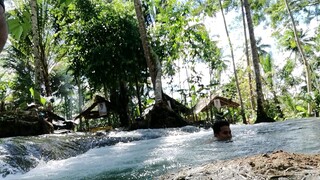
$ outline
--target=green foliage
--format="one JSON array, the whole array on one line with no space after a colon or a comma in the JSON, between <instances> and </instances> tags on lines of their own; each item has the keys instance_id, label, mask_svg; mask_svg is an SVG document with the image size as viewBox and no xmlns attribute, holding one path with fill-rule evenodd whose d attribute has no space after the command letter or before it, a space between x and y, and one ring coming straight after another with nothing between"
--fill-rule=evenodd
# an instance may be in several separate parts
<instances>
[{"instance_id":1,"label":"green foliage","mask_svg":"<svg viewBox=\"0 0 320 180\"><path fill-rule=\"evenodd\" d=\"M282 120L284 119L281 107L281 104L279 104L275 101L271 99L266 102L267 104L265 105L266 109L266 114L267 112L268 117L270 117L275 120Z\"/></svg>"},{"instance_id":2,"label":"green foliage","mask_svg":"<svg viewBox=\"0 0 320 180\"><path fill-rule=\"evenodd\" d=\"M267 8L266 11L267 14L270 14L271 21L271 25L274 29L275 28L280 25L281 22L287 14L285 6L282 0L277 3L273 3L270 7L271 8Z\"/></svg>"},{"instance_id":3,"label":"green foliage","mask_svg":"<svg viewBox=\"0 0 320 180\"><path fill-rule=\"evenodd\" d=\"M9 32L12 38L18 41L21 39L26 39L29 34L29 33L31 30L31 25L30 21L31 17L30 10L29 6L22 5L21 8L9 11L9 17L7 21L9 29Z\"/></svg>"},{"instance_id":4,"label":"green foliage","mask_svg":"<svg viewBox=\"0 0 320 180\"><path fill-rule=\"evenodd\" d=\"M281 97L281 102L283 103L282 108L287 119L288 118L299 118L306 117L307 113L307 103L308 102L304 101L305 94L303 93L301 93L295 96L293 96L287 92L282 96Z\"/></svg>"},{"instance_id":5,"label":"green foliage","mask_svg":"<svg viewBox=\"0 0 320 180\"><path fill-rule=\"evenodd\" d=\"M37 91L32 88L29 89L29 90L32 96L35 100L39 102L43 105L47 104L46 103L46 99L43 97L41 97L40 92Z\"/></svg>"},{"instance_id":6,"label":"green foliage","mask_svg":"<svg viewBox=\"0 0 320 180\"><path fill-rule=\"evenodd\" d=\"M179 59L184 59L185 63L189 62L193 64L198 61L211 62L217 62L220 56L220 52L216 45L216 43L210 40L208 32L203 24L199 22L202 20L196 15L193 1L185 1L184 3L172 0L162 4L160 2L154 6L159 7L164 6L167 8L157 8L157 13L155 19L155 26L151 27L150 31L153 48L156 53L163 64L165 74L171 75L175 75L175 66L174 62Z\"/></svg>"},{"instance_id":7,"label":"green foliage","mask_svg":"<svg viewBox=\"0 0 320 180\"><path fill-rule=\"evenodd\" d=\"M231 81L223 86L222 88L222 92L223 96L230 99L235 99L233 98L237 97L237 90L234 78L234 76Z\"/></svg>"},{"instance_id":8,"label":"green foliage","mask_svg":"<svg viewBox=\"0 0 320 180\"><path fill-rule=\"evenodd\" d=\"M215 13L219 11L220 9L218 5L218 1L212 0L207 0L206 3L207 4L208 4L206 8L203 9L204 13L211 17L215 16Z\"/></svg>"},{"instance_id":9,"label":"green foliage","mask_svg":"<svg viewBox=\"0 0 320 180\"><path fill-rule=\"evenodd\" d=\"M20 8L15 9L8 11L8 16L9 16L7 21L9 29L10 39L10 41L14 47L12 50L15 53L20 53L15 56L25 57L30 56L31 56L32 52L31 45L31 22L30 24L31 17L30 10L29 6L22 4Z\"/></svg>"},{"instance_id":10,"label":"green foliage","mask_svg":"<svg viewBox=\"0 0 320 180\"><path fill-rule=\"evenodd\" d=\"M56 26L59 31L56 33L56 37L65 40L63 46L69 56L67 59L70 65L68 71L75 76L77 81L85 81L89 90L90 97L85 99L91 99L94 94L103 92L103 96L110 99L119 116L123 114L120 110L127 105L121 103L127 103L132 107L128 107L132 114L135 114L138 102L134 101L136 96L141 96L142 106L148 105L147 98L143 97L145 92L149 88L145 88L144 83L147 83L148 76L146 62L144 58L134 7L132 2L117 0L108 2L102 1L76 0L69 4L64 4L62 8L54 11L56 19ZM128 89L121 91L121 84L125 84ZM128 92L124 95L120 93ZM136 91L139 87L139 92Z\"/></svg>"},{"instance_id":11,"label":"green foliage","mask_svg":"<svg viewBox=\"0 0 320 180\"><path fill-rule=\"evenodd\" d=\"M73 7L77 13L76 17L71 14L61 21L64 22L70 22L64 30L64 32L68 32L67 42L67 46L72 49L72 55L74 58L70 59L71 68L75 75L80 76L86 76L90 85L95 92L105 86L111 89L119 87L119 81L135 82L135 78L140 78L145 76L145 72L146 66L142 51L137 24L134 15L133 7L132 3L125 3L121 4L120 1L112 1L112 3L100 4L97 6L89 1L76 1Z\"/></svg>"},{"instance_id":12,"label":"green foliage","mask_svg":"<svg viewBox=\"0 0 320 180\"><path fill-rule=\"evenodd\" d=\"M299 78L293 76L293 74L292 74L296 66L296 63L292 60L288 59L290 60L287 60L285 65L284 66L280 71L280 76L279 74L280 79L284 81L284 84L283 91L287 91L288 89L288 87L293 87L297 85L301 82Z\"/></svg>"},{"instance_id":13,"label":"green foliage","mask_svg":"<svg viewBox=\"0 0 320 180\"><path fill-rule=\"evenodd\" d=\"M252 0L250 3L250 7L252 14L253 25L258 26L261 22L266 20L266 18L264 10L265 8L270 6L270 1L268 0Z\"/></svg>"},{"instance_id":14,"label":"green foliage","mask_svg":"<svg viewBox=\"0 0 320 180\"><path fill-rule=\"evenodd\" d=\"M296 23L301 23L310 24L311 20L315 18L319 15L319 2L312 1L306 0L303 0L299 1L289 1L289 5L291 8L291 10L295 19L299 19L300 20ZM287 24L291 21L288 21L289 15L286 8L284 1L274 1L265 11L266 13L270 15L271 21L271 27L275 29L280 28L278 27L283 27L283 24Z\"/></svg>"},{"instance_id":15,"label":"green foliage","mask_svg":"<svg viewBox=\"0 0 320 180\"><path fill-rule=\"evenodd\" d=\"M272 62L271 55L267 54L269 55L263 56L260 58L260 63L264 71L267 83L268 83L268 85L272 86L273 84L273 67L274 69Z\"/></svg>"},{"instance_id":16,"label":"green foliage","mask_svg":"<svg viewBox=\"0 0 320 180\"><path fill-rule=\"evenodd\" d=\"M298 106L300 105L296 106L297 112L298 110L298 115L302 115L300 116L303 117L307 114L307 109L302 106Z\"/></svg>"},{"instance_id":17,"label":"green foliage","mask_svg":"<svg viewBox=\"0 0 320 180\"><path fill-rule=\"evenodd\" d=\"M295 40L294 33L292 30L286 30L282 36L281 34L282 38L279 37L279 41L280 45L284 47L288 50L292 50L293 51L298 52L298 48Z\"/></svg>"},{"instance_id":18,"label":"green foliage","mask_svg":"<svg viewBox=\"0 0 320 180\"><path fill-rule=\"evenodd\" d=\"M8 50L9 53L7 57L4 58L4 63L3 67L12 72L11 76L7 77L10 84L8 88L10 94L6 95L11 97L6 101L13 103L15 107L25 107L27 103L33 102L33 99L30 93L29 88L34 87L34 83L32 79L33 73L33 69L31 64L28 60L26 56L30 54L25 54L24 51L30 48L22 39L19 41L12 41L12 46Z\"/></svg>"},{"instance_id":19,"label":"green foliage","mask_svg":"<svg viewBox=\"0 0 320 180\"><path fill-rule=\"evenodd\" d=\"M85 99L91 99L94 93L99 92L109 95L113 92L119 95L119 83L124 82L128 83L129 96L134 100L140 93L143 109L154 102L148 95L149 88L147 69L142 49L132 1L114 0L110 1L100 0L50 0L48 1L37 1L39 6L39 32L44 43L45 54L48 59L51 84L58 110L71 112L77 102L73 95L75 90L73 82L79 82L84 89ZM219 75L226 65L222 60L222 52L211 39L202 19L205 15L213 16L220 11L218 1L209 0L200 1L155 0L144 2L145 16L154 19L147 22L150 41L153 49L159 57L164 68L164 75L173 77L178 71L178 61L183 61L182 66L191 67L191 76L188 80L190 87L183 95L188 94L191 100L190 104L194 104L199 96L207 93L220 84L218 76L210 80L211 84L207 87L202 86L199 82L201 78L200 72L196 72L195 67L200 62L206 64ZM281 90L279 94L286 117L302 117L306 115L306 102L314 102L314 107L319 108L319 70L320 61L318 55L320 48L320 26L315 34L308 34L308 30L300 30L298 34L312 69L312 78L314 93L307 94L304 87L296 93L288 92L288 89L299 87L304 77L295 77L293 72L300 66L297 46L286 9L283 1L251 0L250 3L255 26L270 18L271 27L275 29L274 37L278 40L280 47L293 52L297 56L279 60L286 63L279 72L273 66L272 58L264 49L265 45L258 45L261 65L265 73L268 84L272 84L272 79L276 79ZM4 59L4 68L15 74L8 77L1 75L0 90L1 100L13 102L15 106L25 107L26 103L34 101L28 88L34 87L35 68L32 56L32 46L30 4L26 1L20 1L25 3L12 10L7 11L10 36L10 45L7 49L9 54ZM319 17L319 0L302 0L289 2L294 16L298 25L308 25L313 20ZM223 95L233 99L237 93L233 78L231 82L223 87ZM222 1L225 12L232 10L240 11L239 1L229 0ZM275 118L279 116L275 103L269 103L268 114ZM248 86L245 71L240 69L243 89L247 90ZM132 114L138 115L137 103L132 100L129 104ZM245 90L245 103L249 104L249 92ZM136 85L141 88L137 96ZM113 115L114 122L118 123L116 115Z\"/></svg>"},{"instance_id":20,"label":"green foliage","mask_svg":"<svg viewBox=\"0 0 320 180\"><path fill-rule=\"evenodd\" d=\"M10 38L10 45L7 49L8 54L4 60L4 67L12 73L10 81L10 94L7 96L11 98L8 101L14 104L15 108L19 107L24 109L28 103L30 103L34 101L30 92L29 89L35 87L34 81L35 75L35 65L33 55L33 50L31 30L31 19L30 6L29 2L21 3L15 3L14 9L7 11L8 15L8 22ZM52 90L57 99L62 93L69 94L72 90L71 85L65 80L65 76L67 76L66 69L67 64L63 60L65 53L65 49L61 48L61 44L59 44L59 39L56 39L53 32L55 31L53 22L53 14L51 14L52 10L61 5L57 1L38 1L38 15L39 25L38 29L42 43L41 48L44 50L42 56L46 58L48 65L48 72L51 80ZM63 86L62 84L69 84L68 90L60 91ZM36 92L32 91L32 95L43 95L43 92ZM45 104L44 99L42 99L42 104ZM67 1L58 1L61 2L67 3Z\"/></svg>"},{"instance_id":21,"label":"green foliage","mask_svg":"<svg viewBox=\"0 0 320 180\"><path fill-rule=\"evenodd\" d=\"M8 80L6 80L5 73L4 73L0 75L0 101L2 102L4 102L9 98L7 97L8 91L10 88L11 86L12 88L12 82Z\"/></svg>"}]
</instances>

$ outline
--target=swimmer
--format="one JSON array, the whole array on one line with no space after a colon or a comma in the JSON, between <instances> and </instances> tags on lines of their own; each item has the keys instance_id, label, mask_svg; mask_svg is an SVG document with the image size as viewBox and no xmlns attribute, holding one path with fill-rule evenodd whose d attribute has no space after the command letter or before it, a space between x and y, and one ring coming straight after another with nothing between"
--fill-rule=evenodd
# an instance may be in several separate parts
<instances>
[{"instance_id":1,"label":"swimmer","mask_svg":"<svg viewBox=\"0 0 320 180\"><path fill-rule=\"evenodd\" d=\"M214 137L218 140L220 141L231 140L232 138L232 136L229 122L221 120L220 121L216 121L212 127L214 133Z\"/></svg>"}]
</instances>

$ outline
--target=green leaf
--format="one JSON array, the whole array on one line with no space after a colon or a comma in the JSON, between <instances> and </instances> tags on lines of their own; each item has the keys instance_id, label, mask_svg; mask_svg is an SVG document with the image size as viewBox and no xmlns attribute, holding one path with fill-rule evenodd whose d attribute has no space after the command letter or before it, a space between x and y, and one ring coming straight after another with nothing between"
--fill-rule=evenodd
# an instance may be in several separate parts
<instances>
[{"instance_id":1,"label":"green leaf","mask_svg":"<svg viewBox=\"0 0 320 180\"><path fill-rule=\"evenodd\" d=\"M47 101L45 101L47 100L43 97L40 98L40 103L43 105L45 105Z\"/></svg>"},{"instance_id":2,"label":"green leaf","mask_svg":"<svg viewBox=\"0 0 320 180\"><path fill-rule=\"evenodd\" d=\"M29 90L32 96L36 102L38 102L42 103L43 101L41 97L40 92L39 92L35 90L31 87Z\"/></svg>"},{"instance_id":3,"label":"green leaf","mask_svg":"<svg viewBox=\"0 0 320 180\"><path fill-rule=\"evenodd\" d=\"M303 108L305 107L300 106L296 106L296 109L301 112L307 113L307 109Z\"/></svg>"},{"instance_id":4,"label":"green leaf","mask_svg":"<svg viewBox=\"0 0 320 180\"><path fill-rule=\"evenodd\" d=\"M8 19L7 21L9 29L9 32L14 39L19 40L20 40L21 34L22 36L23 28L20 23L17 19Z\"/></svg>"}]
</instances>

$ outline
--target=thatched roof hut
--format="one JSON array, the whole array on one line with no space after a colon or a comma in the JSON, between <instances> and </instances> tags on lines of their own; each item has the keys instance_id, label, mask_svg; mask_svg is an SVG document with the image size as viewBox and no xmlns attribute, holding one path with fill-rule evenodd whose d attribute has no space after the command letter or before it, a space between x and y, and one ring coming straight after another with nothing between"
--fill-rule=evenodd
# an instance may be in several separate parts
<instances>
[{"instance_id":1,"label":"thatched roof hut","mask_svg":"<svg viewBox=\"0 0 320 180\"><path fill-rule=\"evenodd\" d=\"M96 95L94 99L94 102L87 108L74 118L74 120L79 119L77 118L84 117L86 119L95 119L101 117L107 116L107 114L103 113L102 115L101 111L99 112L100 109L96 110L94 109L97 107L102 103L108 111L113 110L114 108L112 104L109 101L102 97L98 95Z\"/></svg>"},{"instance_id":2,"label":"thatched roof hut","mask_svg":"<svg viewBox=\"0 0 320 180\"><path fill-rule=\"evenodd\" d=\"M163 99L168 103L170 103L170 108L171 106L172 110L180 114L180 113L186 115L191 114L192 112L192 110L176 100L164 93L163 94Z\"/></svg>"},{"instance_id":3,"label":"thatched roof hut","mask_svg":"<svg viewBox=\"0 0 320 180\"><path fill-rule=\"evenodd\" d=\"M225 98L220 96L213 96L211 99L208 97L200 99L196 105L194 106L193 111L194 114L197 114L201 112L204 112L210 109L215 106L215 100L217 103L217 99L220 103L220 107L232 107L236 108L240 106L239 104L235 102L230 99Z\"/></svg>"}]
</instances>

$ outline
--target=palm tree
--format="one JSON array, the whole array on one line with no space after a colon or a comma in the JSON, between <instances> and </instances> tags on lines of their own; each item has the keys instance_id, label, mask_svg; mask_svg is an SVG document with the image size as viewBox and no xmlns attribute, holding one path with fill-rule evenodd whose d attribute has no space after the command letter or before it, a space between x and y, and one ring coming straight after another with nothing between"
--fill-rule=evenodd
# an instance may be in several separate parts
<instances>
[{"instance_id":1,"label":"palm tree","mask_svg":"<svg viewBox=\"0 0 320 180\"><path fill-rule=\"evenodd\" d=\"M40 85L44 83L45 91L45 95L47 96L51 96L52 92L50 84L50 80L49 73L47 56L46 51L46 45L44 41L44 24L47 23L43 20L48 18L46 13L38 13L38 5L37 0L32 0L30 1L31 11L32 33L33 48L33 52L35 65L36 75L35 80L36 88L37 92L41 93ZM43 2L42 6L45 6L41 8L47 8L48 4L45 4L45 2Z\"/></svg>"},{"instance_id":2,"label":"palm tree","mask_svg":"<svg viewBox=\"0 0 320 180\"><path fill-rule=\"evenodd\" d=\"M155 53L152 53L152 49L151 49L149 44L146 30L145 21L142 11L142 6L140 0L134 0L134 4L138 21L139 25L139 30L144 52L144 55L146 59L149 70L150 76L151 77L154 89L155 95L156 104L161 102L162 100L162 87L161 78L162 72L160 63Z\"/></svg>"},{"instance_id":3,"label":"palm tree","mask_svg":"<svg viewBox=\"0 0 320 180\"><path fill-rule=\"evenodd\" d=\"M243 0L241 0L241 4L242 16L244 32L245 44L245 50L247 66L248 76L249 84L250 98L251 108L254 109L255 107L253 91L252 83L251 70L251 65L249 55L248 41L246 27L245 15L243 5Z\"/></svg>"},{"instance_id":4,"label":"palm tree","mask_svg":"<svg viewBox=\"0 0 320 180\"><path fill-rule=\"evenodd\" d=\"M37 2L36 0L32 0L30 1L31 11L31 16L32 32L33 50L35 69L35 86L34 88L36 92L40 93L41 91L40 85L41 83L41 73L40 54L40 39L38 29L38 19L37 6ZM41 104L40 103L40 97L34 97L35 99L35 103Z\"/></svg>"},{"instance_id":5,"label":"palm tree","mask_svg":"<svg viewBox=\"0 0 320 180\"><path fill-rule=\"evenodd\" d=\"M311 72L309 64L304 53L303 49L301 45L300 39L299 39L297 30L296 26L295 21L291 12L291 10L287 0L284 0L288 13L290 17L291 23L292 21L293 30L298 49L303 60L304 65L305 69L306 76L307 90L307 91L309 95L312 91L311 80ZM310 102L308 102L308 115L311 115L312 111L312 107Z\"/></svg>"},{"instance_id":6,"label":"palm tree","mask_svg":"<svg viewBox=\"0 0 320 180\"><path fill-rule=\"evenodd\" d=\"M221 0L219 0L220 9L221 11L224 23L224 25L230 48L231 56L233 65L233 69L236 83L237 90L240 102L241 110L241 114L243 121L244 124L248 124L247 123L244 110L244 105L242 99L241 93L239 85L238 77L235 65L235 63L233 49L231 41L228 30L227 26L223 9L222 5Z\"/></svg>"},{"instance_id":7,"label":"palm tree","mask_svg":"<svg viewBox=\"0 0 320 180\"><path fill-rule=\"evenodd\" d=\"M251 16L250 7L248 1L249 0L244 0L244 6L246 14L247 23L248 25L249 33L251 48L253 64L255 75L256 86L257 100L257 118L255 122L255 123L266 122L271 122L275 121L272 118L268 117L265 111L264 106L264 95L263 95L261 79L259 63L259 58L254 31L253 24Z\"/></svg>"}]
</instances>

